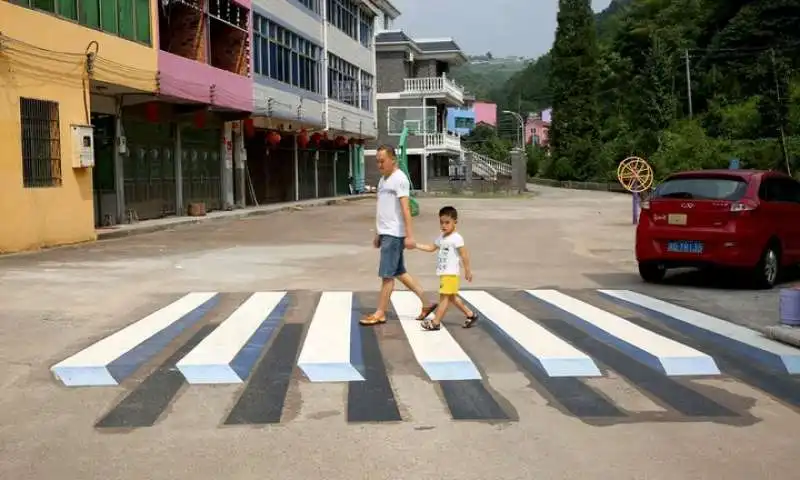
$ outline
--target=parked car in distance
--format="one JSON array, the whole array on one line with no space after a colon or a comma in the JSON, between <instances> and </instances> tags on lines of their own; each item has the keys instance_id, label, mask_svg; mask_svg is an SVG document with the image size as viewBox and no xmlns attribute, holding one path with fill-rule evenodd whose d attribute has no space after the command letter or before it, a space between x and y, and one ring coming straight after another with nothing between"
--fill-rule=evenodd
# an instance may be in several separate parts
<instances>
[{"instance_id":1,"label":"parked car in distance","mask_svg":"<svg viewBox=\"0 0 800 480\"><path fill-rule=\"evenodd\" d=\"M714 266L744 269L759 288L773 288L784 266L800 263L800 182L781 172L749 170L704 170L682 172L668 176L641 204L641 213L636 232L636 255L640 275L645 282L659 282L669 268Z\"/></svg>"}]
</instances>

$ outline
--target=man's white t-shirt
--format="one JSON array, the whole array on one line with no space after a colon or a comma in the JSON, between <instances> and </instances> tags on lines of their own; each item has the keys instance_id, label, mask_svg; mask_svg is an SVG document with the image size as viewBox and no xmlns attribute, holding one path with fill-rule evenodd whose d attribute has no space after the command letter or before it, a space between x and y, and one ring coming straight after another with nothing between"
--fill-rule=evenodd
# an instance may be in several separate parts
<instances>
[{"instance_id":1,"label":"man's white t-shirt","mask_svg":"<svg viewBox=\"0 0 800 480\"><path fill-rule=\"evenodd\" d=\"M387 177L381 177L377 190L377 210L376 221L377 233L380 235L388 235L396 237L405 237L406 230L399 199L403 197L409 197L410 193L410 183L407 177L402 170L398 168L391 174Z\"/></svg>"},{"instance_id":2,"label":"man's white t-shirt","mask_svg":"<svg viewBox=\"0 0 800 480\"><path fill-rule=\"evenodd\" d=\"M435 245L439 247L437 258L437 276L448 275L454 275L458 276L460 273L460 262L461 258L457 249L463 247L465 243L463 238L458 232L454 232L447 236L441 235L435 240Z\"/></svg>"}]
</instances>

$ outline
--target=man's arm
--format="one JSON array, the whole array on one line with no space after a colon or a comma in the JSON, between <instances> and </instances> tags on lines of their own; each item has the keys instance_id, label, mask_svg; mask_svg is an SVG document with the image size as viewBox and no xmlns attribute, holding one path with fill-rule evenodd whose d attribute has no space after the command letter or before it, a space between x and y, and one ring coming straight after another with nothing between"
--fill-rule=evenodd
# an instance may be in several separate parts
<instances>
[{"instance_id":1,"label":"man's arm","mask_svg":"<svg viewBox=\"0 0 800 480\"><path fill-rule=\"evenodd\" d=\"M410 208L410 201L408 195L403 197L399 197L406 233L406 238L413 240L413 231L412 218Z\"/></svg>"}]
</instances>

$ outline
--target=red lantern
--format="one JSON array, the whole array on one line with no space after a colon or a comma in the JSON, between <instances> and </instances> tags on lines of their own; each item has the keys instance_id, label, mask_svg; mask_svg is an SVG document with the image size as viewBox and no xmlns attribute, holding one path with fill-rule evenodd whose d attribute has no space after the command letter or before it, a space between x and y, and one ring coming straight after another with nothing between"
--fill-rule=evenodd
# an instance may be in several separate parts
<instances>
[{"instance_id":1,"label":"red lantern","mask_svg":"<svg viewBox=\"0 0 800 480\"><path fill-rule=\"evenodd\" d=\"M267 142L273 147L278 145L281 141L281 137L279 133L275 131L271 131L267 134L266 138Z\"/></svg>"},{"instance_id":2,"label":"red lantern","mask_svg":"<svg viewBox=\"0 0 800 480\"><path fill-rule=\"evenodd\" d=\"M247 138L251 138L255 134L254 119L250 118L248 118L244 120L243 124L243 128L245 135Z\"/></svg>"},{"instance_id":3,"label":"red lantern","mask_svg":"<svg viewBox=\"0 0 800 480\"><path fill-rule=\"evenodd\" d=\"M307 133L305 129L302 129L300 133L297 137L297 142L299 147L304 149L305 148L306 148L309 142L309 138Z\"/></svg>"},{"instance_id":4,"label":"red lantern","mask_svg":"<svg viewBox=\"0 0 800 480\"><path fill-rule=\"evenodd\" d=\"M327 131L323 131L322 135L322 139L324 140L328 140L328 133Z\"/></svg>"},{"instance_id":5,"label":"red lantern","mask_svg":"<svg viewBox=\"0 0 800 480\"><path fill-rule=\"evenodd\" d=\"M343 136L337 136L335 139L335 144L337 147L341 147L347 144L347 139Z\"/></svg>"},{"instance_id":6,"label":"red lantern","mask_svg":"<svg viewBox=\"0 0 800 480\"><path fill-rule=\"evenodd\" d=\"M145 106L145 113L146 119L150 122L154 123L158 122L159 116L159 110L160 110L158 102L148 102Z\"/></svg>"},{"instance_id":7,"label":"red lantern","mask_svg":"<svg viewBox=\"0 0 800 480\"><path fill-rule=\"evenodd\" d=\"M195 112L193 120L194 122L195 127L199 128L199 129L204 127L205 125L206 117L205 112L204 110L200 110Z\"/></svg>"},{"instance_id":8,"label":"red lantern","mask_svg":"<svg viewBox=\"0 0 800 480\"><path fill-rule=\"evenodd\" d=\"M315 146L318 146L320 144L322 137L322 135L318 132L316 132L311 136L311 140Z\"/></svg>"}]
</instances>

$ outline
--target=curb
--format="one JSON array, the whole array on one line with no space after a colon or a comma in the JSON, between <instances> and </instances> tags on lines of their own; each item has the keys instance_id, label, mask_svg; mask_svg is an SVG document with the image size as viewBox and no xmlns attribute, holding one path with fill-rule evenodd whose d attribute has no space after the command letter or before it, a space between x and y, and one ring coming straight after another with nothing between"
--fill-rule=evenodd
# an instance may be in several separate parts
<instances>
[{"instance_id":1,"label":"curb","mask_svg":"<svg viewBox=\"0 0 800 480\"><path fill-rule=\"evenodd\" d=\"M263 216L275 213L313 207L327 206L363 200L375 197L375 194L360 194L343 197L336 197L316 200L298 204L294 203L272 208L257 209L258 207L245 209L241 209L237 212L224 215L209 217L188 217L177 222L144 226L133 228L105 231L97 234L97 242L101 241L158 232L202 223L241 219L250 217Z\"/></svg>"},{"instance_id":2,"label":"curb","mask_svg":"<svg viewBox=\"0 0 800 480\"><path fill-rule=\"evenodd\" d=\"M764 335L769 338L796 347L800 348L800 327L794 327L783 325L777 325L764 328Z\"/></svg>"}]
</instances>

